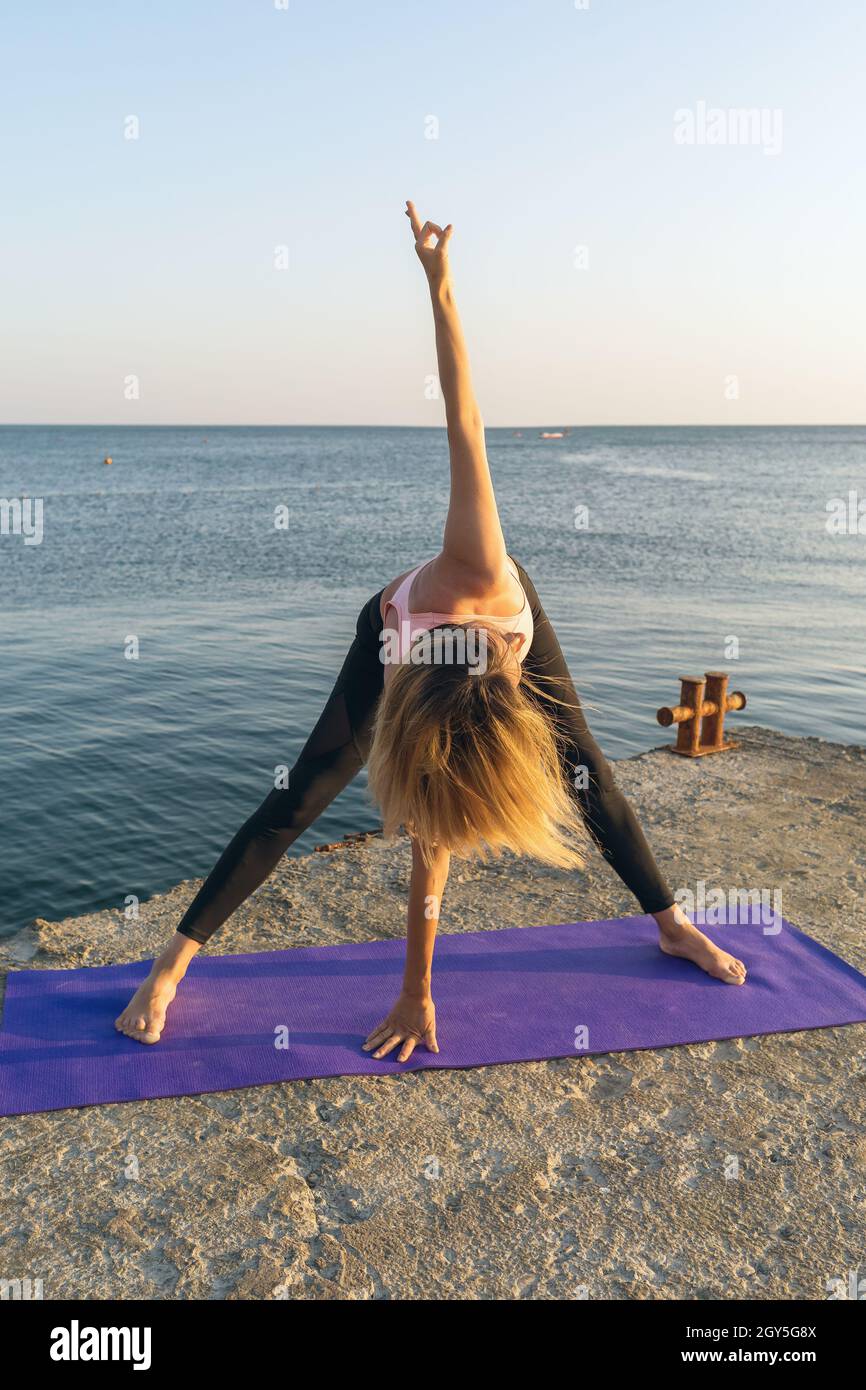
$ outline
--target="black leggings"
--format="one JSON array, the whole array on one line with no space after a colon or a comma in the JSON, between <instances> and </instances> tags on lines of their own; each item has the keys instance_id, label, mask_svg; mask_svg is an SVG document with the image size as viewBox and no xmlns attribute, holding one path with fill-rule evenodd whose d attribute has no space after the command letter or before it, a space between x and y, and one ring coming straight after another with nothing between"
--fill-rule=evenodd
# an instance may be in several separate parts
<instances>
[{"instance_id":1,"label":"black leggings","mask_svg":"<svg viewBox=\"0 0 866 1390\"><path fill-rule=\"evenodd\" d=\"M380 591L364 606L358 618L355 636L332 692L311 735L291 771L286 789L273 790L231 841L183 917L177 931L203 944L271 872L288 847L309 827L363 766L369 749L376 706L383 687L383 665L380 659ZM537 697L560 735L563 754L563 770L590 834L604 856L647 913L659 912L675 902L658 868L632 808L615 783L609 765L591 735L556 635L527 573L516 564L534 619L534 636L523 666L553 698ZM588 787L574 791L574 769L586 767Z\"/></svg>"}]
</instances>

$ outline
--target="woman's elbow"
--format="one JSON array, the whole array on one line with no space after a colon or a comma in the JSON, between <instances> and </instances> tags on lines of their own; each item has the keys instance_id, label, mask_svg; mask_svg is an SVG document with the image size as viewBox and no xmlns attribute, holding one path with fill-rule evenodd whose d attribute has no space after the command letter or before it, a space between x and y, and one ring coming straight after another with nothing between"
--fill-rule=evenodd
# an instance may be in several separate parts
<instances>
[{"instance_id":1,"label":"woman's elbow","mask_svg":"<svg viewBox=\"0 0 866 1390\"><path fill-rule=\"evenodd\" d=\"M447 425L449 437L453 439L484 439L484 421L479 408L475 402L447 411Z\"/></svg>"}]
</instances>

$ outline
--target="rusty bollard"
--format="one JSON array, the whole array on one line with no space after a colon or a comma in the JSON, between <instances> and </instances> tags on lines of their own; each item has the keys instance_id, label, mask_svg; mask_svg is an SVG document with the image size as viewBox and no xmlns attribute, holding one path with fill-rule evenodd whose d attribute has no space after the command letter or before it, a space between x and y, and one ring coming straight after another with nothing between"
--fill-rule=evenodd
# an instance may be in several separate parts
<instances>
[{"instance_id":1,"label":"rusty bollard","mask_svg":"<svg viewBox=\"0 0 866 1390\"><path fill-rule=\"evenodd\" d=\"M723 672L706 672L703 678L681 676L680 703L674 707L663 707L658 710L656 717L659 724L666 728L674 723L678 724L676 745L668 745L671 752L690 757L697 757L736 747L736 743L724 739L724 719L727 711L743 709L746 705L746 696L740 691L727 694L728 674Z\"/></svg>"}]
</instances>

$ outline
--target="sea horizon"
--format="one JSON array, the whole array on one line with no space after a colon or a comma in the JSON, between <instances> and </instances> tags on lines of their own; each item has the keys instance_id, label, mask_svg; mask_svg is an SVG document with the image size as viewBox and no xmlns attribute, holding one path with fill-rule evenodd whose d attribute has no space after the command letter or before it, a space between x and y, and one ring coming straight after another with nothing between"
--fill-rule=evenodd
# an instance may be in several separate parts
<instances>
[{"instance_id":1,"label":"sea horizon","mask_svg":"<svg viewBox=\"0 0 866 1390\"><path fill-rule=\"evenodd\" d=\"M73 429L141 429L152 428L185 429L315 429L377 430L406 429L437 432L446 430L446 424L392 423L388 424L372 423L239 422L213 423L205 422L122 422L103 421L95 422L0 422L0 429L37 429L50 428ZM756 422L671 422L591 423L571 424L560 421L543 421L526 423L494 424L485 421L485 429L518 430L542 429L547 425L567 430L672 429L753 430L851 429L866 428L866 421L832 422L786 422L778 423Z\"/></svg>"}]
</instances>

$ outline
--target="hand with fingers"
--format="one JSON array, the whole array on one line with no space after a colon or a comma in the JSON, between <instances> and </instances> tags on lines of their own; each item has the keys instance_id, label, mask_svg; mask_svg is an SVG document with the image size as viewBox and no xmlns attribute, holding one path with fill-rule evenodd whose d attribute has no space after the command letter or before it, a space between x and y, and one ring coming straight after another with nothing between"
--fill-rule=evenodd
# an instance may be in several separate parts
<instances>
[{"instance_id":1,"label":"hand with fingers","mask_svg":"<svg viewBox=\"0 0 866 1390\"><path fill-rule=\"evenodd\" d=\"M373 1056L377 1059L385 1057L400 1045L397 1061L404 1062L408 1060L419 1043L423 1043L431 1052L438 1053L439 1049L436 1037L435 1008L431 996L414 996L402 992L389 1014L369 1035L363 1045L363 1051L373 1051Z\"/></svg>"},{"instance_id":2,"label":"hand with fingers","mask_svg":"<svg viewBox=\"0 0 866 1390\"><path fill-rule=\"evenodd\" d=\"M415 242L415 250L428 278L432 282L440 282L448 276L448 246L453 230L452 224L448 224L444 229L436 223L429 221L422 223L413 203L407 200L406 215L409 219Z\"/></svg>"}]
</instances>

